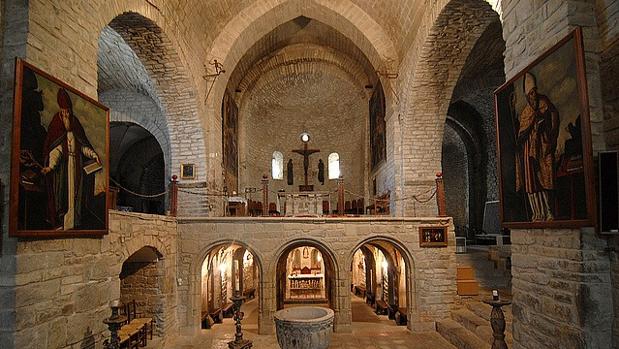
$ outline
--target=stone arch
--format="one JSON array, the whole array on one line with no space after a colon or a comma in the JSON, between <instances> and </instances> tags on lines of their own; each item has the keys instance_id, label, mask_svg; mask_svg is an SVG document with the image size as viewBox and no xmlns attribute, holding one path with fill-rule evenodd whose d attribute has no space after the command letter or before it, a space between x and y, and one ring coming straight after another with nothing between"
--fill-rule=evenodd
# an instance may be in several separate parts
<instances>
[{"instance_id":1,"label":"stone arch","mask_svg":"<svg viewBox=\"0 0 619 349\"><path fill-rule=\"evenodd\" d=\"M223 28L219 35L213 42L216 43L207 55L208 59L216 59L223 64L227 71L232 72L242 57L244 53L266 34L277 27L299 16L303 16L314 19L334 28L353 41L365 55L376 70L388 70L398 59L398 54L391 38L374 19L357 6L348 0L337 2L326 0L300 0L284 1L280 0L269 4L257 2L242 11ZM214 83L211 93L207 101L207 108L212 114L210 121L215 124L221 124L221 111L219 107L228 84L229 76L222 73ZM220 144L213 143L209 145L214 149L222 149ZM391 106L392 94L387 94L388 106ZM383 86L388 87L389 81L383 81Z\"/></svg>"},{"instance_id":2,"label":"stone arch","mask_svg":"<svg viewBox=\"0 0 619 349\"><path fill-rule=\"evenodd\" d=\"M120 274L122 263L126 260L132 255L139 250L144 247L148 247L152 248L160 253L162 259L166 258L171 253L169 248L166 246L159 240L151 236L143 236L125 240L123 247L120 251L119 259L120 263L115 271L115 274Z\"/></svg>"},{"instance_id":3,"label":"stone arch","mask_svg":"<svg viewBox=\"0 0 619 349\"><path fill-rule=\"evenodd\" d=\"M212 250L219 247L227 245L235 244L240 246L252 254L254 263L256 263L258 270L259 285L258 296L258 309L260 310L258 314L258 333L267 333L271 330L265 327L265 315L263 310L265 305L265 291L264 282L265 278L263 261L264 257L257 249L242 241L231 239L220 239L210 243L205 247L201 249L196 258L192 261L190 269L189 296L190 294L187 316L187 322L190 328L196 328L195 326L200 323L200 298L201 294L200 279L202 265Z\"/></svg>"},{"instance_id":4,"label":"stone arch","mask_svg":"<svg viewBox=\"0 0 619 349\"><path fill-rule=\"evenodd\" d=\"M154 99L166 117L170 136L170 166L172 174L178 174L180 163L207 163L205 138L202 125L198 113L197 90L192 84L188 73L173 43L161 27L153 20L137 12L123 12L109 21L108 25L119 34L140 60L150 77L154 82L153 87L155 96ZM206 167L196 167L196 180L206 180ZM191 142L181 142L181 140L190 138Z\"/></svg>"},{"instance_id":5,"label":"stone arch","mask_svg":"<svg viewBox=\"0 0 619 349\"><path fill-rule=\"evenodd\" d=\"M330 307L335 310L339 309L339 305L337 300L339 296L337 288L337 281L340 274L340 271L336 255L331 248L324 243L313 239L294 239L281 246L274 255L275 257L270 267L270 276L276 287L276 309L283 308L283 299L284 295L281 292L285 289L277 281L284 282L280 278L282 264L285 267L287 257L289 253L297 247L306 246L314 247L319 250L323 257L322 258L325 264L325 285L326 295ZM335 274L327 279L326 272L328 269Z\"/></svg>"},{"instance_id":6,"label":"stone arch","mask_svg":"<svg viewBox=\"0 0 619 349\"><path fill-rule=\"evenodd\" d=\"M129 122L137 124L145 129L153 135L163 150L165 163L165 171L167 179L171 177L171 168L170 164L171 160L171 147L168 128L164 116L153 100L139 93L125 90L116 90L112 91L107 91L99 95L100 101L104 104L111 107L110 112L110 122ZM130 103L122 103L116 102L125 99L133 101Z\"/></svg>"},{"instance_id":7,"label":"stone arch","mask_svg":"<svg viewBox=\"0 0 619 349\"><path fill-rule=\"evenodd\" d=\"M451 127L458 135L464 144L467 152L467 156L468 178L467 177L469 195L468 200L469 209L468 218L468 225L471 231L482 228L484 202L486 195L486 169L484 165L487 160L487 154L485 150L486 137L481 127L482 117L473 106L463 101L458 101L450 105L446 119L446 127ZM447 174L442 167L444 178Z\"/></svg>"},{"instance_id":8,"label":"stone arch","mask_svg":"<svg viewBox=\"0 0 619 349\"><path fill-rule=\"evenodd\" d=\"M441 149L445 119L454 89L466 60L475 44L489 25L498 19L498 15L487 1L481 0L452 0L437 2L432 12L437 15L426 19L419 32L427 31L427 35L414 46L419 50L407 59L408 68L403 81L407 87L402 93L403 128L404 132L402 162L412 164L401 169L403 188L402 196L414 195L431 187L436 172L440 167ZM435 215L435 202L431 201L425 204L405 205L400 208L406 215Z\"/></svg>"},{"instance_id":9,"label":"stone arch","mask_svg":"<svg viewBox=\"0 0 619 349\"><path fill-rule=\"evenodd\" d=\"M258 85L258 81L271 72L292 64L305 63L322 63L331 65L343 71L349 80L355 82L359 87L361 91L371 82L366 79L362 78L367 75L358 62L348 56L337 51L331 48L314 44L294 44L277 51L277 54L259 62L243 77L238 85L243 95Z\"/></svg>"},{"instance_id":10,"label":"stone arch","mask_svg":"<svg viewBox=\"0 0 619 349\"><path fill-rule=\"evenodd\" d=\"M404 260L405 266L406 290L407 297L406 302L407 306L408 328L414 330L412 327L414 322L419 322L417 297L415 265L415 261L413 253L399 240L393 237L385 235L373 235L373 236L365 238L356 243L352 249L348 253L345 258L346 265L351 265L356 251L362 249L365 245L380 242L388 242L396 248ZM352 320L352 313L350 313L351 318Z\"/></svg>"}]
</instances>

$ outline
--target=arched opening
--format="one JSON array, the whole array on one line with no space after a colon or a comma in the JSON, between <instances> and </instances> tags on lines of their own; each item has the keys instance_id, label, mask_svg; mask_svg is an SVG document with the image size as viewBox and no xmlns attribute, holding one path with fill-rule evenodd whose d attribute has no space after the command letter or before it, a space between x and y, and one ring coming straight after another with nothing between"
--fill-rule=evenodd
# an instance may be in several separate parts
<instances>
[{"instance_id":1,"label":"arched opening","mask_svg":"<svg viewBox=\"0 0 619 349\"><path fill-rule=\"evenodd\" d=\"M285 307L303 304L313 304L333 308L335 299L335 267L333 259L322 246L311 242L298 242L287 247L278 259L276 274L276 298L278 310Z\"/></svg>"},{"instance_id":2,"label":"arched opening","mask_svg":"<svg viewBox=\"0 0 619 349\"><path fill-rule=\"evenodd\" d=\"M110 175L112 184L121 188L118 194L117 203L120 210L159 214L163 214L165 210L165 194L159 195L165 192L165 172L164 155L160 145L153 135L141 126L128 122L110 122Z\"/></svg>"},{"instance_id":3,"label":"arched opening","mask_svg":"<svg viewBox=\"0 0 619 349\"><path fill-rule=\"evenodd\" d=\"M227 243L216 246L209 250L202 264L201 273L200 309L201 309L200 325L202 329L210 329L219 324L226 322L232 323L233 311L232 303L230 299L233 295L237 294L247 297L240 310L244 312L243 324L244 328L257 329L259 312L259 301L260 267L253 253L243 246L232 243Z\"/></svg>"},{"instance_id":4,"label":"arched opening","mask_svg":"<svg viewBox=\"0 0 619 349\"><path fill-rule=\"evenodd\" d=\"M164 335L166 327L166 317L174 314L167 314L166 310L169 306L166 299L171 292L171 286L166 281L164 256L154 247L144 246L127 258L124 262L119 276L120 282L120 301L123 305L122 309L129 318L146 319L153 319L153 328L152 329L153 335L161 337Z\"/></svg>"},{"instance_id":5,"label":"arched opening","mask_svg":"<svg viewBox=\"0 0 619 349\"><path fill-rule=\"evenodd\" d=\"M408 265L400 247L389 241L377 239L362 244L353 254L351 265L351 302L352 322L374 323L387 326L393 326L397 325L404 326L408 324L409 308L411 296L409 294Z\"/></svg>"}]
</instances>

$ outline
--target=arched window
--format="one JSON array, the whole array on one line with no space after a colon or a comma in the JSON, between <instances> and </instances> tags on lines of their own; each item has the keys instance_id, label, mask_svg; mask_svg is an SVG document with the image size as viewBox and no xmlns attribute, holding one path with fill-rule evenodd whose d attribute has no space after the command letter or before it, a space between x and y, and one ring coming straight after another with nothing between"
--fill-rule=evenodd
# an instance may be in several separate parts
<instances>
[{"instance_id":1,"label":"arched window","mask_svg":"<svg viewBox=\"0 0 619 349\"><path fill-rule=\"evenodd\" d=\"M339 154L337 153L331 153L328 157L328 178L331 179L335 179L339 178L340 174L340 163Z\"/></svg>"},{"instance_id":2,"label":"arched window","mask_svg":"<svg viewBox=\"0 0 619 349\"><path fill-rule=\"evenodd\" d=\"M278 180L284 179L283 178L283 157L282 153L278 151L274 151L273 153L272 160L272 178Z\"/></svg>"}]
</instances>

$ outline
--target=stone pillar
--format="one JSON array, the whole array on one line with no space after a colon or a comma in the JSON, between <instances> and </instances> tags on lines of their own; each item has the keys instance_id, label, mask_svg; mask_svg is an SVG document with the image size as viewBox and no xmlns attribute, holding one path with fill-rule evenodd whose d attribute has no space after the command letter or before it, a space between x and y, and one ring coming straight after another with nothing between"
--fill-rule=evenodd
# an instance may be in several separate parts
<instances>
[{"instance_id":1,"label":"stone pillar","mask_svg":"<svg viewBox=\"0 0 619 349\"><path fill-rule=\"evenodd\" d=\"M342 216L343 214L344 216L344 205L345 201L344 200L344 181L342 176L341 176L337 179L338 191L338 199L337 203L338 207L338 215Z\"/></svg>"},{"instance_id":2,"label":"stone pillar","mask_svg":"<svg viewBox=\"0 0 619 349\"><path fill-rule=\"evenodd\" d=\"M607 242L596 235L592 228L573 229L522 229L512 230L512 282L514 326L513 331L513 348L549 347L564 348L611 348L612 300L609 255L605 250ZM505 63L506 79L511 78L570 32L577 26L582 26L583 30L593 147L594 151L603 148L603 139L601 130L602 114L599 65L599 39L594 2L581 0L559 1L542 1L521 0L517 1L504 1L501 5L503 36L506 42Z\"/></svg>"}]
</instances>

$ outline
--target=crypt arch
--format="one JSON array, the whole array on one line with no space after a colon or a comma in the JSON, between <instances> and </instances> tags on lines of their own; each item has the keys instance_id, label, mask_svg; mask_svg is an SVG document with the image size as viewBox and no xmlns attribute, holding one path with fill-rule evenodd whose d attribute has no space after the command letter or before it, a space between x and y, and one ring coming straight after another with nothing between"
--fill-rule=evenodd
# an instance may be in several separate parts
<instances>
[{"instance_id":1,"label":"crypt arch","mask_svg":"<svg viewBox=\"0 0 619 349\"><path fill-rule=\"evenodd\" d=\"M131 248L132 253L125 257L119 265L118 275L119 283L119 299L123 305L127 305L131 310L134 305L136 311L142 317L154 319L153 335L164 337L172 332L169 323L174 324L176 315L174 309L174 305L169 300L170 296L174 294L174 284L170 282L172 267L167 265L167 260L161 249L146 243L137 249Z\"/></svg>"},{"instance_id":2,"label":"crypt arch","mask_svg":"<svg viewBox=\"0 0 619 349\"><path fill-rule=\"evenodd\" d=\"M327 303L329 307L338 313L341 306L338 301L340 291L337 286L337 282L340 278L340 266L337 261L336 256L332 249L326 243L312 239L296 239L283 244L277 251L269 269L269 276L275 287L275 299L274 310L284 309L284 300L286 289L286 267L288 255L296 249L302 247L312 247L318 250L322 256L325 266L324 276L325 284L324 286ZM335 323L338 324L338 319L335 319ZM327 277L327 272L332 275Z\"/></svg>"},{"instance_id":3,"label":"crypt arch","mask_svg":"<svg viewBox=\"0 0 619 349\"><path fill-rule=\"evenodd\" d=\"M204 131L198 113L197 91L192 83L181 58L177 52L176 47L161 27L153 20L137 12L125 12L114 17L102 28L100 35L99 56L105 56L110 52L102 52L101 38L105 38L115 34L121 37L123 42L130 48L137 60L124 63L131 67L133 73L120 77L116 76L112 86L108 83L99 63L98 90L101 94L112 88L136 91L150 97L159 108L165 117L166 127L169 132L170 146L170 172L177 175L180 170L180 163L207 163ZM206 180L205 165L196 169L196 180ZM188 137L193 140L188 144L179 141ZM144 75L134 74L144 70L148 79L144 79Z\"/></svg>"},{"instance_id":4,"label":"crypt arch","mask_svg":"<svg viewBox=\"0 0 619 349\"><path fill-rule=\"evenodd\" d=\"M359 241L349 252L345 261L346 265L352 266L356 252L370 246L377 248L384 254L390 256L386 258L393 260L397 256L389 251L389 247L394 248L400 254L405 266L404 278L405 294L405 301L407 312L407 316L408 320L407 325L409 329L413 330L413 323L419 321L418 316L416 283L415 266L415 262L413 254L402 242L395 238L385 235L377 235ZM352 311L350 314L350 320L352 323ZM392 262L389 268L396 264ZM397 296L401 299L401 294ZM399 299L400 304L403 302Z\"/></svg>"},{"instance_id":5,"label":"crypt arch","mask_svg":"<svg viewBox=\"0 0 619 349\"><path fill-rule=\"evenodd\" d=\"M190 308L187 313L189 327L195 329L199 329L201 322L201 309L202 305L201 301L202 293L202 267L213 250L228 246L237 245L252 254L253 263L257 266L256 297L258 304L258 320L257 318L258 333L269 333L270 329L265 327L264 313L265 299L265 293L264 282L265 278L263 264L264 258L261 253L250 245L244 242L232 239L221 239L210 243L205 247L200 250L193 262L191 268L191 278L189 294L190 294Z\"/></svg>"},{"instance_id":6,"label":"crypt arch","mask_svg":"<svg viewBox=\"0 0 619 349\"><path fill-rule=\"evenodd\" d=\"M424 35L418 34L418 38L410 50L421 50L417 53L412 52L405 60L404 84L410 87L402 91L403 130L405 135L411 135L403 138L402 159L405 163L411 163L414 170L402 167L401 172L404 196L416 194L431 187L436 172L440 170L441 152L444 125L452 95L466 61L476 43L490 24L500 20L498 15L489 3L483 0L452 0L436 2L432 15L427 17L420 28L428 31ZM407 215L434 215L436 210L434 201L426 204L402 207L403 213ZM422 130L426 136L420 138L417 130Z\"/></svg>"}]
</instances>

